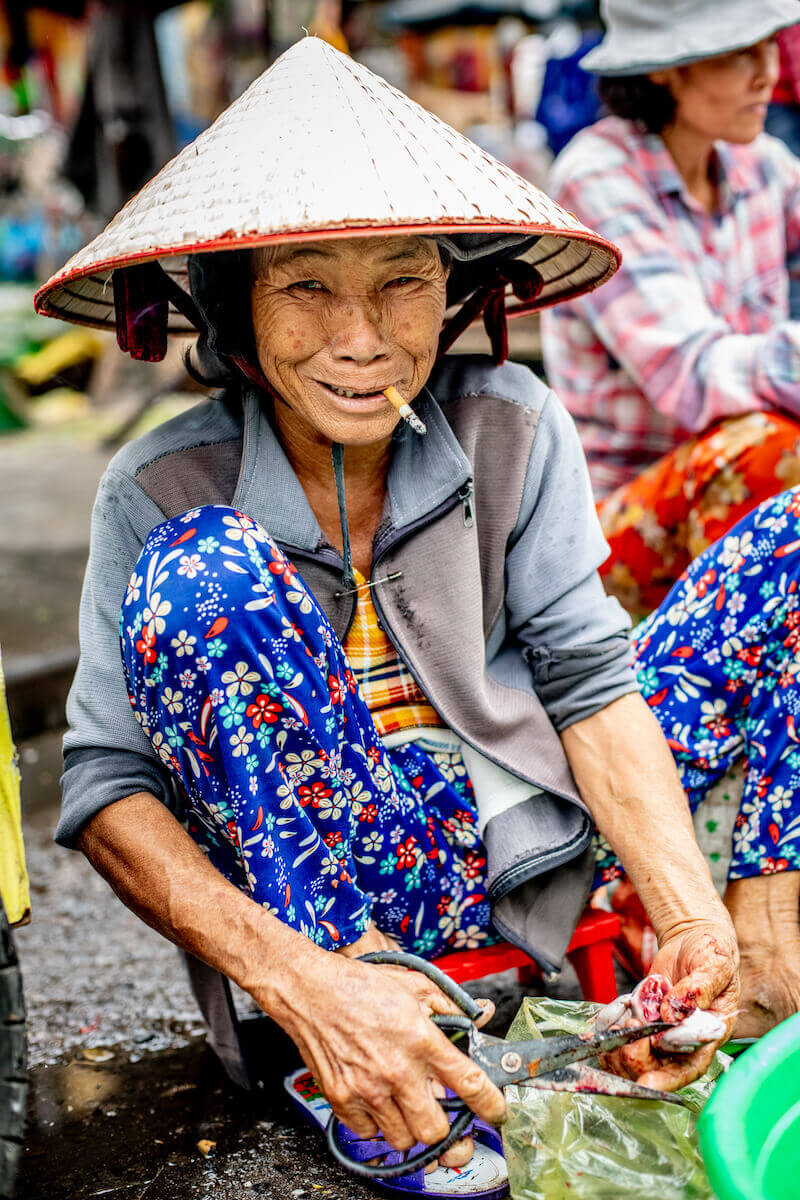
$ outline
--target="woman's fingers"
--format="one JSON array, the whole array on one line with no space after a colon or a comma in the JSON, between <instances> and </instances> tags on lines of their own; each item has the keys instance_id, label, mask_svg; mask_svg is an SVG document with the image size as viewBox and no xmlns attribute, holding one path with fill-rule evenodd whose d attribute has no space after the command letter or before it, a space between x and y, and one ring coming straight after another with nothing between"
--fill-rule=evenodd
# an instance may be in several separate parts
<instances>
[{"instance_id":1,"label":"woman's fingers","mask_svg":"<svg viewBox=\"0 0 800 1200\"><path fill-rule=\"evenodd\" d=\"M638 1077L637 1082L646 1087L670 1092L685 1086L701 1076L709 1067L715 1051L715 1045L708 1045L700 1048L690 1055L676 1056L660 1060L656 1066Z\"/></svg>"},{"instance_id":2,"label":"woman's fingers","mask_svg":"<svg viewBox=\"0 0 800 1200\"><path fill-rule=\"evenodd\" d=\"M455 1048L439 1030L433 1029L436 1036L434 1049L430 1059L432 1071L445 1085L449 1087L480 1117L493 1124L501 1124L506 1118L506 1104L502 1093L490 1080L483 1070Z\"/></svg>"},{"instance_id":3,"label":"woman's fingers","mask_svg":"<svg viewBox=\"0 0 800 1200\"><path fill-rule=\"evenodd\" d=\"M471 1159L474 1153L475 1148L475 1144L472 1136L467 1136L453 1146L439 1157L439 1163L443 1166L454 1168L460 1168L465 1166Z\"/></svg>"}]
</instances>

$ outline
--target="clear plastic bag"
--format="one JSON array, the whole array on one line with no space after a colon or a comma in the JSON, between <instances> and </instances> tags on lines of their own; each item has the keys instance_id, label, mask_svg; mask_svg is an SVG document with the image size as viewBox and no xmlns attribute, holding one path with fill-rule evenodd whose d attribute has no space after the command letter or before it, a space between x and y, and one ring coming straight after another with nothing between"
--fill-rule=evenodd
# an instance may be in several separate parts
<instances>
[{"instance_id":1,"label":"clear plastic bag","mask_svg":"<svg viewBox=\"0 0 800 1200\"><path fill-rule=\"evenodd\" d=\"M713 1091L714 1081L732 1060L717 1052L708 1073L680 1092L690 1106L516 1087L506 1089L510 1117L503 1128L503 1143L509 1171L511 1196L518 1200L712 1200L712 1193L701 1158L696 1130L697 1116ZM583 1032L599 1006L585 1002L559 1001L541 997L526 997L507 1035L512 1040Z\"/></svg>"}]
</instances>

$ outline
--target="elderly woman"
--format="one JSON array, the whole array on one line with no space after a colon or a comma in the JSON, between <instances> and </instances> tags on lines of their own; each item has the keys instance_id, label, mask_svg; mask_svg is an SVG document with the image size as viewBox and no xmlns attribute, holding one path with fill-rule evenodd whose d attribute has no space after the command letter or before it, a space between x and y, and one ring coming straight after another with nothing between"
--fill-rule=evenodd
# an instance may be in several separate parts
<instances>
[{"instance_id":1,"label":"elderly woman","mask_svg":"<svg viewBox=\"0 0 800 1200\"><path fill-rule=\"evenodd\" d=\"M336 1112L362 1140L382 1135L395 1148L439 1140L449 1123L435 1096L448 1085L488 1122L503 1118L503 1097L427 1018L448 1001L415 974L356 961L362 952L396 944L429 957L502 934L528 949L547 971L557 969L591 884L592 817L623 861L660 938L654 967L671 981L665 1014L710 1006L732 1026L739 996L734 932L698 849L671 754L629 668L625 613L604 593L596 570L605 553L576 432L555 397L522 367L439 355L462 326L483 310L502 359L506 284L527 307L596 286L615 266L614 250L524 182L365 70L313 38L292 48L212 127L160 174L36 298L40 309L74 320L115 321L120 345L142 358L163 355L167 329L188 317L200 331L200 371L225 383L221 395L121 450L100 484L81 614L82 657L69 704L61 843L80 847L134 912L185 950L218 1048L235 1078L247 1083L215 972L234 980L291 1036ZM678 1060L638 1042L616 1064L650 1086L676 1087L705 1068L712 1048ZM400 420L391 389L416 406L416 429ZM178 254L189 252L189 293L180 287ZM469 1158L469 1142L448 1163Z\"/></svg>"},{"instance_id":2,"label":"elderly woman","mask_svg":"<svg viewBox=\"0 0 800 1200\"><path fill-rule=\"evenodd\" d=\"M763 499L799 482L800 404L800 323L789 318L789 276L800 276L800 163L781 143L762 132L779 65L775 32L800 21L797 0L703 0L674 7L657 0L604 0L606 36L582 63L600 76L600 91L611 114L579 134L556 161L550 187L556 198L620 247L624 262L610 285L546 314L542 324L548 378L577 422L611 555L601 569L607 586L634 614L652 611L692 559Z\"/></svg>"}]
</instances>

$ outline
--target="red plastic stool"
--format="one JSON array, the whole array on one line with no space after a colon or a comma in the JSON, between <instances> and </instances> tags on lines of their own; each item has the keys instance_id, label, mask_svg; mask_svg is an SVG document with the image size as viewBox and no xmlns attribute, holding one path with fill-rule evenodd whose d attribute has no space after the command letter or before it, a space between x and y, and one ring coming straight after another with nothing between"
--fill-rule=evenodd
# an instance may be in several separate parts
<instances>
[{"instance_id":1,"label":"red plastic stool","mask_svg":"<svg viewBox=\"0 0 800 1200\"><path fill-rule=\"evenodd\" d=\"M617 989L614 971L613 943L620 930L619 918L613 913L586 908L580 919L567 950L567 955L577 974L584 999L606 1004L616 997ZM500 942L489 946L447 954L433 961L458 984L511 968L517 969L519 981L529 983L540 976L539 969L525 952L507 942Z\"/></svg>"}]
</instances>

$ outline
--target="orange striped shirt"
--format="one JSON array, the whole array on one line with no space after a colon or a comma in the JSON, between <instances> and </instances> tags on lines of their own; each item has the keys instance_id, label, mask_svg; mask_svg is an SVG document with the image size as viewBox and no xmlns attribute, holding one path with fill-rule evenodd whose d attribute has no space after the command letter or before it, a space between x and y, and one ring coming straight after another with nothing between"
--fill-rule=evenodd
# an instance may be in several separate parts
<instances>
[{"instance_id":1,"label":"orange striped shirt","mask_svg":"<svg viewBox=\"0 0 800 1200\"><path fill-rule=\"evenodd\" d=\"M441 718L430 704L380 625L370 589L362 574L355 567L353 571L358 589L356 610L353 621L343 643L344 650L380 736L400 730L443 725Z\"/></svg>"}]
</instances>

